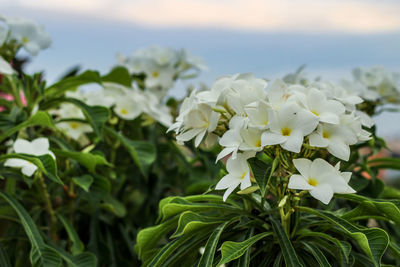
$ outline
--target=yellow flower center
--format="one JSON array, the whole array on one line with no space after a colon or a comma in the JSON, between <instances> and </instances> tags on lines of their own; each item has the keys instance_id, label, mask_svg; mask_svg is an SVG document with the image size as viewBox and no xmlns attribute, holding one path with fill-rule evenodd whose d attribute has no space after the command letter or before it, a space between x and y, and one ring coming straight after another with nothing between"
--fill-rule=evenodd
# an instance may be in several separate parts
<instances>
[{"instance_id":1,"label":"yellow flower center","mask_svg":"<svg viewBox=\"0 0 400 267\"><path fill-rule=\"evenodd\" d=\"M256 147L261 147L261 140L258 140L256 143Z\"/></svg>"},{"instance_id":2,"label":"yellow flower center","mask_svg":"<svg viewBox=\"0 0 400 267\"><path fill-rule=\"evenodd\" d=\"M281 129L281 132L283 136L290 136L292 130L290 128L286 127L285 127Z\"/></svg>"},{"instance_id":3,"label":"yellow flower center","mask_svg":"<svg viewBox=\"0 0 400 267\"><path fill-rule=\"evenodd\" d=\"M319 116L319 113L317 111L313 110L311 112L317 116Z\"/></svg>"},{"instance_id":4,"label":"yellow flower center","mask_svg":"<svg viewBox=\"0 0 400 267\"><path fill-rule=\"evenodd\" d=\"M264 125L268 125L269 120L268 119L264 121Z\"/></svg>"},{"instance_id":5,"label":"yellow flower center","mask_svg":"<svg viewBox=\"0 0 400 267\"><path fill-rule=\"evenodd\" d=\"M156 71L152 73L152 76L155 78L159 77L159 72Z\"/></svg>"},{"instance_id":6,"label":"yellow flower center","mask_svg":"<svg viewBox=\"0 0 400 267\"><path fill-rule=\"evenodd\" d=\"M325 131L324 130L322 134L323 138L329 139L331 135L329 132Z\"/></svg>"},{"instance_id":7,"label":"yellow flower center","mask_svg":"<svg viewBox=\"0 0 400 267\"><path fill-rule=\"evenodd\" d=\"M121 114L126 115L128 114L128 111L124 108L123 107L120 111Z\"/></svg>"},{"instance_id":8,"label":"yellow flower center","mask_svg":"<svg viewBox=\"0 0 400 267\"><path fill-rule=\"evenodd\" d=\"M309 179L308 180L308 184L315 187L316 186L318 185L318 181L316 179L312 178L311 178Z\"/></svg>"},{"instance_id":9,"label":"yellow flower center","mask_svg":"<svg viewBox=\"0 0 400 267\"><path fill-rule=\"evenodd\" d=\"M23 41L21 42L25 44L29 42L29 39L28 38L24 36L24 38L23 36L21 41Z\"/></svg>"},{"instance_id":10,"label":"yellow flower center","mask_svg":"<svg viewBox=\"0 0 400 267\"><path fill-rule=\"evenodd\" d=\"M247 173L246 171L244 172L243 173L240 179L243 180L245 177Z\"/></svg>"},{"instance_id":11,"label":"yellow flower center","mask_svg":"<svg viewBox=\"0 0 400 267\"><path fill-rule=\"evenodd\" d=\"M80 125L76 122L70 122L69 124L72 129L77 129L79 126Z\"/></svg>"}]
</instances>

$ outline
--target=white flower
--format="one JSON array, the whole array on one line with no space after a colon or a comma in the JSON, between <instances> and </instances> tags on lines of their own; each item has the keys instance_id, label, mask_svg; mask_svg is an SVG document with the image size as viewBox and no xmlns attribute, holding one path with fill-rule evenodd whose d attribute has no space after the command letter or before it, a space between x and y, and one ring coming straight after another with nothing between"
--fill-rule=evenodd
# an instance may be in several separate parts
<instances>
[{"instance_id":1,"label":"white flower","mask_svg":"<svg viewBox=\"0 0 400 267\"><path fill-rule=\"evenodd\" d=\"M58 128L62 129L67 135L76 140L80 138L84 133L93 132L92 128L86 123L72 120L70 121L63 121L56 124ZM60 106L60 109L56 111L56 115L57 113L61 119L85 119L84 115L80 109L74 105L69 103L65 103Z\"/></svg>"},{"instance_id":2,"label":"white flower","mask_svg":"<svg viewBox=\"0 0 400 267\"><path fill-rule=\"evenodd\" d=\"M21 43L27 52L34 56L37 55L40 50L45 49L49 47L51 43L51 39L48 33L44 31L43 26L39 25L34 21L29 19L22 18L6 17L0 18L5 21L8 26L10 34L10 38L17 41Z\"/></svg>"},{"instance_id":3,"label":"white flower","mask_svg":"<svg viewBox=\"0 0 400 267\"><path fill-rule=\"evenodd\" d=\"M268 128L270 107L266 102L261 100L262 101L257 101L249 104L244 108L246 113L249 120L249 127L255 128L257 129L264 130Z\"/></svg>"},{"instance_id":4,"label":"white flower","mask_svg":"<svg viewBox=\"0 0 400 267\"><path fill-rule=\"evenodd\" d=\"M242 129L240 133L243 140L243 141L240 145L240 150L245 151L261 151L263 148L261 140L262 131L261 130L248 128L249 129Z\"/></svg>"},{"instance_id":5,"label":"white flower","mask_svg":"<svg viewBox=\"0 0 400 267\"><path fill-rule=\"evenodd\" d=\"M3 74L7 75L11 75L15 72L14 71L12 67L9 63L0 56L0 73Z\"/></svg>"},{"instance_id":6,"label":"white flower","mask_svg":"<svg viewBox=\"0 0 400 267\"><path fill-rule=\"evenodd\" d=\"M218 190L227 189L222 197L225 202L227 198L238 185L240 185L240 189L242 190L251 186L250 175L250 169L247 162L248 158L254 157L255 153L253 152L248 152L246 153L239 153L235 159L229 158L226 165L228 174L223 177L217 184L215 189Z\"/></svg>"},{"instance_id":7,"label":"white flower","mask_svg":"<svg viewBox=\"0 0 400 267\"><path fill-rule=\"evenodd\" d=\"M343 160L348 161L350 154L350 149L349 145L355 144L357 141L357 136L347 127L341 125L325 124L320 124L315 132L311 133L309 137L309 142L311 146L320 147L326 147L329 152L333 155Z\"/></svg>"},{"instance_id":8,"label":"white flower","mask_svg":"<svg viewBox=\"0 0 400 267\"><path fill-rule=\"evenodd\" d=\"M201 103L194 108L189 111L183 118L184 132L182 132L176 137L178 142L182 143L196 137L195 143L196 148L201 142L208 131L210 133L216 129L220 115L219 113L214 112L210 106Z\"/></svg>"},{"instance_id":9,"label":"white flower","mask_svg":"<svg viewBox=\"0 0 400 267\"><path fill-rule=\"evenodd\" d=\"M167 127L170 127L172 123L172 118L169 107L164 104L160 100L156 95L149 91L144 91L142 94L145 100L143 110L144 108L144 112L163 125Z\"/></svg>"},{"instance_id":10,"label":"white flower","mask_svg":"<svg viewBox=\"0 0 400 267\"><path fill-rule=\"evenodd\" d=\"M31 141L26 140L22 139L18 139L14 142L13 149L16 153L28 154L30 155L39 156L49 154L55 159L54 155L49 149L49 142L47 138L38 138ZM27 176L32 176L37 169L37 166L30 162L25 160L15 158L17 159L8 159L4 165L10 167L21 168L22 173Z\"/></svg>"},{"instance_id":11,"label":"white flower","mask_svg":"<svg viewBox=\"0 0 400 267\"><path fill-rule=\"evenodd\" d=\"M294 159L293 162L296 168L301 174L295 174L290 177L288 188L302 190L307 190L315 198L319 200L324 204L328 204L332 198L334 193L354 193L355 191L347 184L349 179L350 179L351 173L340 173L338 170L323 159L318 158L313 161L303 158L301 159Z\"/></svg>"},{"instance_id":12,"label":"white flower","mask_svg":"<svg viewBox=\"0 0 400 267\"><path fill-rule=\"evenodd\" d=\"M172 65L159 65L154 62L149 60L144 62L143 67L143 72L146 74L145 83L146 88L150 89L152 92L159 96L159 98L163 98L166 94L168 89L172 87L174 82L174 78L176 71Z\"/></svg>"},{"instance_id":13,"label":"white flower","mask_svg":"<svg viewBox=\"0 0 400 267\"><path fill-rule=\"evenodd\" d=\"M333 100L328 100L326 95L321 91L315 88L310 88L306 96L305 100L305 104L308 109L319 118L320 121L323 122L335 124L339 124L339 116L345 112L345 107L340 102Z\"/></svg>"},{"instance_id":14,"label":"white flower","mask_svg":"<svg viewBox=\"0 0 400 267\"><path fill-rule=\"evenodd\" d=\"M307 89L306 88L300 85L295 85L287 86L282 80L278 79L277 79L269 85L267 89L267 93L269 102L268 102L271 107L276 110L279 110L281 106L287 103L292 101L296 102L298 99L298 95L303 96L303 92Z\"/></svg>"},{"instance_id":15,"label":"white flower","mask_svg":"<svg viewBox=\"0 0 400 267\"><path fill-rule=\"evenodd\" d=\"M183 69L186 69L192 67L199 70L208 70L208 68L202 58L194 55L189 51L186 49L182 49L179 54L179 58L181 62L181 67L183 64Z\"/></svg>"},{"instance_id":16,"label":"white flower","mask_svg":"<svg viewBox=\"0 0 400 267\"><path fill-rule=\"evenodd\" d=\"M292 101L281 106L278 111L272 111L270 114L270 129L264 132L261 138L262 142L262 146L280 144L285 149L292 152L299 153L305 136L311 133L317 126L318 122L318 118L308 110L303 109Z\"/></svg>"}]
</instances>

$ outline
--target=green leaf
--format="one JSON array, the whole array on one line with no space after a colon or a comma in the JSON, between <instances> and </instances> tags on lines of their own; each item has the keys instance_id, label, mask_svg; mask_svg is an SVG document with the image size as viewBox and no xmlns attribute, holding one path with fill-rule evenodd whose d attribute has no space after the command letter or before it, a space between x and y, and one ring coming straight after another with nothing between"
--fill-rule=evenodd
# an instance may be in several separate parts
<instances>
[{"instance_id":1,"label":"green leaf","mask_svg":"<svg viewBox=\"0 0 400 267\"><path fill-rule=\"evenodd\" d=\"M45 91L45 96L59 97L69 90L74 90L79 86L86 84L93 83L101 83L100 74L96 71L91 71L89 70L77 76L70 77L63 79L47 88Z\"/></svg>"},{"instance_id":2,"label":"green leaf","mask_svg":"<svg viewBox=\"0 0 400 267\"><path fill-rule=\"evenodd\" d=\"M25 121L14 127L6 131L1 135L0 136L0 142L4 141L5 139L9 137L16 132L24 128L34 126L43 126L48 127L52 129L56 129L52 120L50 116L47 112L43 111L37 111L35 114Z\"/></svg>"},{"instance_id":3,"label":"green leaf","mask_svg":"<svg viewBox=\"0 0 400 267\"><path fill-rule=\"evenodd\" d=\"M87 192L89 192L89 188L93 182L93 177L89 175L82 175L84 176L76 177L72 178L73 182Z\"/></svg>"},{"instance_id":4,"label":"green leaf","mask_svg":"<svg viewBox=\"0 0 400 267\"><path fill-rule=\"evenodd\" d=\"M129 72L126 68L121 66L118 66L114 68L109 73L101 78L102 81L104 82L108 82L117 83L123 85L127 87L131 87L132 85L132 78Z\"/></svg>"},{"instance_id":5,"label":"green leaf","mask_svg":"<svg viewBox=\"0 0 400 267\"><path fill-rule=\"evenodd\" d=\"M101 165L112 166L103 156L85 152L81 152L64 150L55 149L51 149L57 156L66 157L70 158L75 160L84 166L92 173L96 172L95 171L96 166Z\"/></svg>"},{"instance_id":6,"label":"green leaf","mask_svg":"<svg viewBox=\"0 0 400 267\"><path fill-rule=\"evenodd\" d=\"M198 267L212 267L213 265L214 257L218 242L221 234L227 225L231 223L231 221L226 221L226 222L218 226L209 237L205 246L204 252L199 261Z\"/></svg>"},{"instance_id":7,"label":"green leaf","mask_svg":"<svg viewBox=\"0 0 400 267\"><path fill-rule=\"evenodd\" d=\"M229 205L223 204L200 203L193 203L188 201L183 198L174 198L169 202L164 204L160 211L160 217L164 220L173 216L181 213L185 211L203 211L216 210L232 212L237 212L238 209Z\"/></svg>"},{"instance_id":8,"label":"green leaf","mask_svg":"<svg viewBox=\"0 0 400 267\"><path fill-rule=\"evenodd\" d=\"M135 250L139 256L140 260L145 260L148 256L154 252L155 247L162 237L172 230L176 225L178 218L174 218L161 224L151 227L146 228L140 231L137 236L137 243L135 246Z\"/></svg>"},{"instance_id":9,"label":"green leaf","mask_svg":"<svg viewBox=\"0 0 400 267\"><path fill-rule=\"evenodd\" d=\"M262 197L264 197L266 193L266 188L268 184L269 178L271 177L270 173L271 175L272 166L262 161L255 157L248 159L248 163L249 163L253 174L255 179L256 179L258 186L259 186Z\"/></svg>"},{"instance_id":10,"label":"green leaf","mask_svg":"<svg viewBox=\"0 0 400 267\"><path fill-rule=\"evenodd\" d=\"M179 217L178 226L176 230L171 237L172 238L178 237L182 235L196 231L201 228L213 225L222 223L227 219L223 217L210 217L201 215L197 213L195 213L191 211L187 211L182 213Z\"/></svg>"},{"instance_id":11,"label":"green leaf","mask_svg":"<svg viewBox=\"0 0 400 267\"><path fill-rule=\"evenodd\" d=\"M286 266L291 267L291 266L295 267L302 266L295 251L291 242L288 236L284 230L280 222L279 222L271 216L270 215L270 219L275 236L278 241L280 245L281 249L286 265Z\"/></svg>"},{"instance_id":12,"label":"green leaf","mask_svg":"<svg viewBox=\"0 0 400 267\"><path fill-rule=\"evenodd\" d=\"M398 158L376 158L368 161L367 164L371 167L382 169L387 169L400 170L400 159Z\"/></svg>"},{"instance_id":13,"label":"green leaf","mask_svg":"<svg viewBox=\"0 0 400 267\"><path fill-rule=\"evenodd\" d=\"M105 127L105 130L110 134L119 140L123 146L127 149L133 160L138 166L141 172L145 176L147 176L150 166L156 158L156 150L153 144L149 142L145 141L134 141L127 138L118 133L109 127Z\"/></svg>"},{"instance_id":14,"label":"green leaf","mask_svg":"<svg viewBox=\"0 0 400 267\"><path fill-rule=\"evenodd\" d=\"M106 195L103 199L104 203L101 204L101 207L113 213L117 216L122 218L123 217L126 215L126 209L124 205L118 200L110 195Z\"/></svg>"},{"instance_id":15,"label":"green leaf","mask_svg":"<svg viewBox=\"0 0 400 267\"><path fill-rule=\"evenodd\" d=\"M363 217L367 218L367 217L376 215L385 217L389 220L393 221L398 225L400 225L400 210L399 208L400 204L400 200L389 200L373 199L362 196L346 195L335 195L335 197L343 198L358 202L360 205L343 215L342 218L350 220L355 219L358 217Z\"/></svg>"},{"instance_id":16,"label":"green leaf","mask_svg":"<svg viewBox=\"0 0 400 267\"><path fill-rule=\"evenodd\" d=\"M2 245L0 243L0 266L5 267L12 267L8 256Z\"/></svg>"},{"instance_id":17,"label":"green leaf","mask_svg":"<svg viewBox=\"0 0 400 267\"><path fill-rule=\"evenodd\" d=\"M380 266L380 260L387 248L389 243L389 238L386 232L380 228L366 229L362 229L352 224L346 220L340 217L338 217L328 212L320 210L317 210L305 207L297 207L298 210L315 215L337 226L344 231L347 235L355 240L364 252L373 262L374 266Z\"/></svg>"},{"instance_id":18,"label":"green leaf","mask_svg":"<svg viewBox=\"0 0 400 267\"><path fill-rule=\"evenodd\" d=\"M61 266L61 260L57 253L50 249L44 242L34 222L26 210L12 197L0 191L0 196L8 202L11 207L15 210L31 244L31 251L30 256L31 262L33 266L45 266L43 267L52 266Z\"/></svg>"},{"instance_id":19,"label":"green leaf","mask_svg":"<svg viewBox=\"0 0 400 267\"><path fill-rule=\"evenodd\" d=\"M72 243L71 250L71 251L73 255L77 255L83 252L84 249L84 245L80 239L77 233L73 227L65 217L60 214L57 214L57 218L60 220L64 227L68 235L68 236Z\"/></svg>"},{"instance_id":20,"label":"green leaf","mask_svg":"<svg viewBox=\"0 0 400 267\"><path fill-rule=\"evenodd\" d=\"M61 249L53 246L49 246L49 248L55 252L67 263L69 267L96 267L97 265L97 259L95 255L89 252L85 252L81 253L78 255L73 256Z\"/></svg>"},{"instance_id":21,"label":"green leaf","mask_svg":"<svg viewBox=\"0 0 400 267\"><path fill-rule=\"evenodd\" d=\"M227 263L242 256L248 249L250 249L253 244L262 239L268 236L272 236L272 232L265 232L256 235L244 241L240 242L227 241L223 243L221 247L221 251L222 257L220 261L217 265L219 266L223 264Z\"/></svg>"},{"instance_id":22,"label":"green leaf","mask_svg":"<svg viewBox=\"0 0 400 267\"><path fill-rule=\"evenodd\" d=\"M322 238L327 240L331 242L338 248L340 253L340 257L343 259L342 263L348 264L349 262L349 255L351 250L351 246L348 242L344 241L340 241L330 235L321 232L306 230L308 229L301 229L301 230L297 232L298 238L299 239L303 238L304 237L314 237L318 238L316 240L320 241L321 239Z\"/></svg>"},{"instance_id":23,"label":"green leaf","mask_svg":"<svg viewBox=\"0 0 400 267\"><path fill-rule=\"evenodd\" d=\"M30 162L37 166L39 170L51 180L59 184L63 185L63 183L57 174L57 168L56 163L53 157L49 154L42 155L40 156L36 156L25 154L10 153L10 154L1 155L0 157L0 161L2 161L7 159L16 158L25 160Z\"/></svg>"},{"instance_id":24,"label":"green leaf","mask_svg":"<svg viewBox=\"0 0 400 267\"><path fill-rule=\"evenodd\" d=\"M251 252L250 249L247 249L245 253L238 259L237 266L240 267L249 267L250 265L250 256ZM251 238L253 236L254 232L254 228L250 228L247 232L245 240L246 239Z\"/></svg>"},{"instance_id":25,"label":"green leaf","mask_svg":"<svg viewBox=\"0 0 400 267\"><path fill-rule=\"evenodd\" d=\"M310 243L304 242L302 242L306 249L308 251L312 254L317 261L320 266L327 267L331 266L331 265L328 261L325 256L320 249L316 246Z\"/></svg>"}]
</instances>

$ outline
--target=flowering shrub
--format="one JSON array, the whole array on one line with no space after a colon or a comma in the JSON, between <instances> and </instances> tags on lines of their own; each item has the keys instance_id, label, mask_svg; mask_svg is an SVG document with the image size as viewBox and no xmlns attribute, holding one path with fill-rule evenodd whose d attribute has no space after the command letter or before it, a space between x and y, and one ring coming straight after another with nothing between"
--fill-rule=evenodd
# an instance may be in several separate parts
<instances>
[{"instance_id":1,"label":"flowering shrub","mask_svg":"<svg viewBox=\"0 0 400 267\"><path fill-rule=\"evenodd\" d=\"M385 168L400 169L399 160L391 158L370 158L386 146L384 140L376 136L372 116L384 110L387 103L398 103L399 88L396 74L380 68L354 70L354 80L336 84L324 81L306 79L301 70L270 82L249 74L238 74L219 78L210 89L191 91L183 101L168 97L168 92L177 80L193 78L206 67L204 62L187 51L155 46L141 49L127 57L119 54L115 67L105 74L90 70L80 73L74 69L54 84L48 85L40 72L29 76L23 70L24 62L15 55L22 49L34 56L52 43L43 27L28 19L0 17L0 170L0 266L22 266L29 262L34 266L194 266L319 266L373 266L400 264L400 209L400 192L377 178L378 170Z\"/></svg>"},{"instance_id":2,"label":"flowering shrub","mask_svg":"<svg viewBox=\"0 0 400 267\"><path fill-rule=\"evenodd\" d=\"M392 231L400 224L399 191L384 185L376 176L380 168L400 168L398 159L382 159L368 160L369 156L375 153L385 146L384 141L375 135L375 127L370 115L374 115L375 109L396 98L400 91L394 75L378 68L364 72L356 69L354 84L348 81L338 84L321 81L309 81L298 72L270 82L256 78L251 74L240 74L218 78L209 91L194 91L183 102L175 123L168 129L175 131L177 142L181 144L193 139L196 147L204 142L212 140L221 147L215 161L226 159L226 172L211 190L225 190L222 198L214 194L207 194L184 197L170 197L160 201L158 225L142 230L138 235L138 243L135 247L145 266L219 266L225 264L232 266L375 266L400 263L399 236ZM370 155L364 155L359 152L364 146L370 149ZM364 171L370 175L370 181L363 176ZM360 90L354 90L355 82ZM158 249L153 248L158 245L163 245Z\"/></svg>"},{"instance_id":3,"label":"flowering shrub","mask_svg":"<svg viewBox=\"0 0 400 267\"><path fill-rule=\"evenodd\" d=\"M204 66L200 60L183 50L155 47L144 49L134 57L145 68L132 70L129 64L119 62L109 73L102 75L96 71L89 70L82 73L72 71L53 84L48 85L40 72L30 76L22 71L23 62L16 55L23 48L33 56L50 45L49 36L41 26L29 20L1 17L0 32L0 147L1 151L0 162L0 207L1 238L0 245L0 266L20 266L30 262L34 266L136 266L140 264L133 247L138 230L153 224L156 219L158 202L169 195L201 193L211 185L219 170L213 163L213 153L192 148L182 149L174 143L172 135L165 135L167 128L171 125L178 101L165 95L177 79L195 77ZM166 73L164 68L169 68L174 71ZM155 71L159 72L160 79L154 75ZM153 72L147 72L151 65Z\"/></svg>"}]
</instances>

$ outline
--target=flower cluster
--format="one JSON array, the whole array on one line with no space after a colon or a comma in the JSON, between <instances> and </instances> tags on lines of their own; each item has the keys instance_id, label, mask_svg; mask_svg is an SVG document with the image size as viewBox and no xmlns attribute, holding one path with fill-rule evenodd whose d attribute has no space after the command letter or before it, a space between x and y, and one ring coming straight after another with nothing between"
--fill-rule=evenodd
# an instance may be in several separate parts
<instances>
[{"instance_id":1,"label":"flower cluster","mask_svg":"<svg viewBox=\"0 0 400 267\"><path fill-rule=\"evenodd\" d=\"M14 42L18 47L23 46L26 51L32 55L36 56L40 50L45 49L49 47L51 43L51 39L49 34L45 31L43 26L39 25L34 21L26 18L8 17L0 16L0 21L4 21L5 25L0 25L0 47L3 43Z\"/></svg>"},{"instance_id":2,"label":"flower cluster","mask_svg":"<svg viewBox=\"0 0 400 267\"><path fill-rule=\"evenodd\" d=\"M171 48L165 48L157 46L150 47L138 50L129 57L119 55L118 60L120 65L125 66L133 75L145 75L144 83L144 87L150 90L157 95L160 99L164 97L173 85L175 80L179 78L192 77L196 75L196 73L189 75L186 73L191 70L198 71L207 69L202 59L193 55L188 51L184 49L180 50L175 50Z\"/></svg>"},{"instance_id":3,"label":"flower cluster","mask_svg":"<svg viewBox=\"0 0 400 267\"><path fill-rule=\"evenodd\" d=\"M400 103L400 73L395 72L391 72L380 66L377 66L369 68L355 68L352 73L353 75L353 81L344 80L342 83L344 87L348 87L352 90L358 93L360 97L367 101L376 102L380 102L381 104L394 103Z\"/></svg>"},{"instance_id":4,"label":"flower cluster","mask_svg":"<svg viewBox=\"0 0 400 267\"><path fill-rule=\"evenodd\" d=\"M152 92L141 90L134 86L130 88L124 86L116 83L104 82L99 90L79 90L75 92L68 92L66 96L81 100L91 106L103 106L112 109L117 116L124 120L134 120L142 114L145 114L154 120L167 127L171 125L172 119L169 108L161 102ZM66 103L61 105L59 109L53 112L59 117L60 121L57 126L65 132L70 137L77 140L85 134L92 131L91 127L87 124L79 121L85 118L80 108L72 104Z\"/></svg>"},{"instance_id":5,"label":"flower cluster","mask_svg":"<svg viewBox=\"0 0 400 267\"><path fill-rule=\"evenodd\" d=\"M301 153L305 147L318 150L325 149L334 156L342 160L348 160L350 155L350 146L369 139L369 132L363 129L362 126L371 126L362 119L356 109L356 104L363 100L358 97L347 98L348 94L342 87L320 82L313 83L306 86L298 84L287 84L279 79L271 82L266 90L267 84L265 80L256 78L251 74L239 74L219 78L208 91L194 92L182 103L179 116L169 130L176 131L178 144L194 139L196 147L207 137L219 136L218 142L223 148L219 154L217 160L230 155L227 164L228 175L224 177L217 185L217 189L227 189L224 199L240 184L242 190L251 185L247 159L254 156L256 152L263 151L267 152L277 146L284 151L296 153Z\"/></svg>"}]
</instances>

